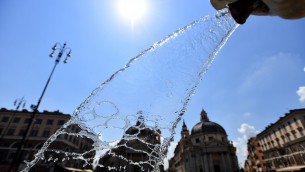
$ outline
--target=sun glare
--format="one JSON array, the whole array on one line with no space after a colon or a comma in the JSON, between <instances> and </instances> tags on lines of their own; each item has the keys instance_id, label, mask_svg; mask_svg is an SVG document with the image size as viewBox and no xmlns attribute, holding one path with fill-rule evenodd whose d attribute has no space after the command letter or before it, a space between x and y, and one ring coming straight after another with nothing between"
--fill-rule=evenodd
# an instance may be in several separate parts
<instances>
[{"instance_id":1,"label":"sun glare","mask_svg":"<svg viewBox=\"0 0 305 172\"><path fill-rule=\"evenodd\" d=\"M144 16L146 9L146 7L145 0L120 0L119 5L119 9L122 15L128 19L132 22L133 22L140 19Z\"/></svg>"}]
</instances>

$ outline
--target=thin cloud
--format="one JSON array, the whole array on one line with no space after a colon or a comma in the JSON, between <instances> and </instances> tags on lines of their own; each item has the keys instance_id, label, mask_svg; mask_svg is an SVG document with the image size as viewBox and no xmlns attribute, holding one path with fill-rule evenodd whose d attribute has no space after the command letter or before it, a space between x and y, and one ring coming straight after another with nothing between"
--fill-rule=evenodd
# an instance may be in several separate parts
<instances>
[{"instance_id":1,"label":"thin cloud","mask_svg":"<svg viewBox=\"0 0 305 172\"><path fill-rule=\"evenodd\" d=\"M297 94L299 97L299 101L301 102L305 102L305 87L303 86L301 87L299 87L299 88L296 93L297 93Z\"/></svg>"},{"instance_id":2,"label":"thin cloud","mask_svg":"<svg viewBox=\"0 0 305 172\"><path fill-rule=\"evenodd\" d=\"M305 86L301 86L301 88L300 86L296 92L299 97L299 101L302 103L303 102L305 102ZM305 73L305 66L303 70L304 70Z\"/></svg>"},{"instance_id":3,"label":"thin cloud","mask_svg":"<svg viewBox=\"0 0 305 172\"><path fill-rule=\"evenodd\" d=\"M242 115L246 117L252 116L251 115L251 113L249 112L247 112Z\"/></svg>"},{"instance_id":4,"label":"thin cloud","mask_svg":"<svg viewBox=\"0 0 305 172\"><path fill-rule=\"evenodd\" d=\"M243 139L246 140L247 140L251 137L255 136L258 132L255 128L253 128L255 127L248 124L244 123L242 124L241 125L239 129L238 127L238 132L242 134L243 135Z\"/></svg>"},{"instance_id":5,"label":"thin cloud","mask_svg":"<svg viewBox=\"0 0 305 172\"><path fill-rule=\"evenodd\" d=\"M267 83L265 82L269 82L272 83L272 79L277 78L282 76L283 72L291 71L295 69L299 64L299 62L295 60L297 58L292 58L298 56L298 55L284 53L278 53L278 54L268 57L267 57L263 60L256 63L249 67L249 70L246 78L242 84L241 85L239 89L242 92L248 91L251 89L256 89L259 87L266 87Z\"/></svg>"},{"instance_id":6,"label":"thin cloud","mask_svg":"<svg viewBox=\"0 0 305 172\"><path fill-rule=\"evenodd\" d=\"M240 128L238 128L238 132L242 134L242 136L237 138L236 140L233 140L233 143L236 148L236 153L238 157L239 162L243 164L246 159L248 153L247 150L247 142L249 138L254 136L259 133L259 131L255 129L255 127L246 123L242 123L244 124L241 124Z\"/></svg>"},{"instance_id":7,"label":"thin cloud","mask_svg":"<svg viewBox=\"0 0 305 172\"><path fill-rule=\"evenodd\" d=\"M238 157L239 162L242 163L243 163L246 158L248 153L247 152L247 148L245 140L239 137L238 139L237 137L237 139L233 141L233 143L236 148L236 153Z\"/></svg>"},{"instance_id":8,"label":"thin cloud","mask_svg":"<svg viewBox=\"0 0 305 172\"><path fill-rule=\"evenodd\" d=\"M167 168L168 170L169 164L168 160L172 158L173 156L174 158L174 151L177 145L177 143L175 142L171 142L169 147L168 148L168 152L166 158L164 158L164 167L165 171Z\"/></svg>"}]
</instances>

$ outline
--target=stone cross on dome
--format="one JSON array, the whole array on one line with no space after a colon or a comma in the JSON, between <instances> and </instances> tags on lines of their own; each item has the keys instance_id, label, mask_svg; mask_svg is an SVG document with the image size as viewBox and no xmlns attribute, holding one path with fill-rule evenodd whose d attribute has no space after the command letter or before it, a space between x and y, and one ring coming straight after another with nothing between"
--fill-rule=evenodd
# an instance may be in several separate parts
<instances>
[{"instance_id":1,"label":"stone cross on dome","mask_svg":"<svg viewBox=\"0 0 305 172\"><path fill-rule=\"evenodd\" d=\"M201 116L201 121L204 122L209 122L209 119L207 114L203 108L202 107Z\"/></svg>"}]
</instances>

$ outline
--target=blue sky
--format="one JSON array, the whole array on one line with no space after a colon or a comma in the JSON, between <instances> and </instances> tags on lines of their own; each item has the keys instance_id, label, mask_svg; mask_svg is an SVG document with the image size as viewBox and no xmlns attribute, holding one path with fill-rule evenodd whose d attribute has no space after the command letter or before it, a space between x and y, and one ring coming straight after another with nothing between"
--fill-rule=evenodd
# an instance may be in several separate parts
<instances>
[{"instance_id":1,"label":"blue sky","mask_svg":"<svg viewBox=\"0 0 305 172\"><path fill-rule=\"evenodd\" d=\"M72 48L72 55L67 64L61 63L57 68L39 109L52 111L59 110L65 113L71 113L89 95L92 90L104 81L117 70L126 64L128 60L167 35L201 17L215 12L207 0L144 0L147 4L147 10L144 16L133 24L121 14L118 8L118 0L90 1L26 0L22 1L12 0L5 0L0 2L0 51L0 106L13 110L13 101L24 96L27 102L27 109L32 104L36 104L55 61L48 56L55 42L67 42L68 46ZM305 19L293 20L285 20L278 17L261 17L251 16L245 24L238 27L218 55L207 73L202 80L189 106L184 118L189 129L199 121L199 115L202 108L206 110L211 120L220 124L226 129L229 139L234 141L238 147L239 157L242 157L242 147L247 136L263 130L269 123L274 122L291 109L304 108L305 103L297 93L300 87L305 86L305 48ZM180 132L181 126L176 131Z\"/></svg>"}]
</instances>

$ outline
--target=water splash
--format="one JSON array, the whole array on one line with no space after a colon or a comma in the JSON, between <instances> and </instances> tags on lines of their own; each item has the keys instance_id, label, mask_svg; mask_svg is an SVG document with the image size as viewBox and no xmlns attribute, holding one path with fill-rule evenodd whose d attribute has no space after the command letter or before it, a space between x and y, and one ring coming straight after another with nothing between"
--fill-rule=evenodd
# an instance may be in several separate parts
<instances>
[{"instance_id":1,"label":"water splash","mask_svg":"<svg viewBox=\"0 0 305 172\"><path fill-rule=\"evenodd\" d=\"M91 93L88 97L74 112L71 119L45 142L43 146L35 156L34 160L27 162L27 167L22 171L27 171L36 164L45 161L68 162L72 160L82 163L82 167L95 167L97 171L106 170L127 170L131 165L144 171L159 171L163 164L163 160L166 155L168 146L173 139L176 127L186 110L187 106L199 83L213 61L218 52L238 26L226 10L218 12L214 15L203 17L180 29L156 43L133 58L122 68L117 71ZM64 150L55 144L60 141L70 141L76 145L85 144L81 150ZM129 155L141 155L141 160Z\"/></svg>"}]
</instances>

